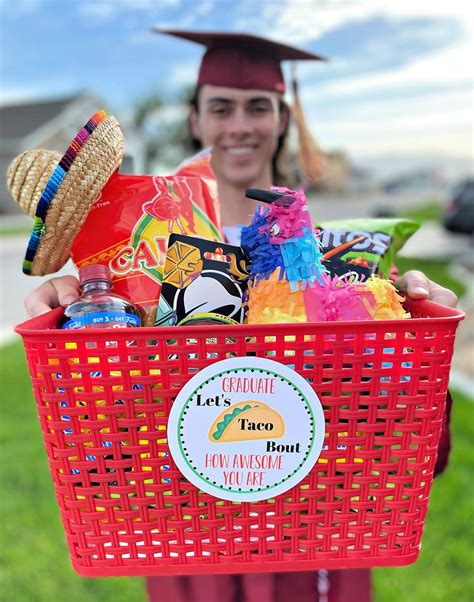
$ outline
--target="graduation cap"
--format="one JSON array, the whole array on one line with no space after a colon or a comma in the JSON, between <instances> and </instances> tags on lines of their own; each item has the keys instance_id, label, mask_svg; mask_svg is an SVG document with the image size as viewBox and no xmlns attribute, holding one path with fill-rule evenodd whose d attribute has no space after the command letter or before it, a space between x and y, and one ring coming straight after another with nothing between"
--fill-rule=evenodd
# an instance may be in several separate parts
<instances>
[{"instance_id":1,"label":"graduation cap","mask_svg":"<svg viewBox=\"0 0 474 602\"><path fill-rule=\"evenodd\" d=\"M252 89L274 91L281 93L285 93L285 84L281 67L281 61L288 60L311 60L326 61L324 57L313 53L267 39L244 33L230 33L204 32L154 28L153 32L169 35L205 46L206 51L202 59L197 82L198 87L205 84L243 89Z\"/></svg>"}]
</instances>

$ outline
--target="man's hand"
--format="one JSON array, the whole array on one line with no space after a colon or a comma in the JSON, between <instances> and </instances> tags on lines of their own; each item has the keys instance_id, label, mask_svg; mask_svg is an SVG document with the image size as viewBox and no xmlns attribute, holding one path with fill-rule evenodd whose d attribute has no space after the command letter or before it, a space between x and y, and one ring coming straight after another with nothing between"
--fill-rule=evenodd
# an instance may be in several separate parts
<instances>
[{"instance_id":1,"label":"man's hand","mask_svg":"<svg viewBox=\"0 0 474 602\"><path fill-rule=\"evenodd\" d=\"M67 306L79 297L79 280L73 276L68 275L63 277L53 278L44 283L32 292L28 294L24 301L25 308L30 317L35 317L45 313L59 306Z\"/></svg>"},{"instance_id":2,"label":"man's hand","mask_svg":"<svg viewBox=\"0 0 474 602\"><path fill-rule=\"evenodd\" d=\"M456 295L450 290L429 280L422 272L413 270L407 272L399 279L395 283L396 288L401 292L405 294L412 299L427 299L436 303L456 308L458 300Z\"/></svg>"}]
</instances>

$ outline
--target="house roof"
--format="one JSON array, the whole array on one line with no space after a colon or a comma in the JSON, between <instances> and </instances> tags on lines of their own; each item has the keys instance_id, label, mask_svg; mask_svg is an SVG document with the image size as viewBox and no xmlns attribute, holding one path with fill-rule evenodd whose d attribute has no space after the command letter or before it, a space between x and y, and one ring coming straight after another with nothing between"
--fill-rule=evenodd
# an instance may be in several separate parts
<instances>
[{"instance_id":1,"label":"house roof","mask_svg":"<svg viewBox=\"0 0 474 602\"><path fill-rule=\"evenodd\" d=\"M69 105L83 95L75 94L70 96L58 99L54 99L32 102L23 104L7 105L0 106L0 138L12 140L20 140L58 115Z\"/></svg>"}]
</instances>

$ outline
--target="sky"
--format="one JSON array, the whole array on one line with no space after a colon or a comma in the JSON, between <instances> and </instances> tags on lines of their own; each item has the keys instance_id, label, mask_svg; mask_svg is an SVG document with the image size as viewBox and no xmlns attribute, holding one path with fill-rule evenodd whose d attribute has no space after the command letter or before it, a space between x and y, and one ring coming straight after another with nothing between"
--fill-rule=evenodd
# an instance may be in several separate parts
<instances>
[{"instance_id":1,"label":"sky","mask_svg":"<svg viewBox=\"0 0 474 602\"><path fill-rule=\"evenodd\" d=\"M104 100L105 108L118 116L129 114L140 99L158 90L171 101L185 85L193 85L202 52L196 44L150 33L153 26L207 30L242 31L290 43L329 57L328 63L299 62L297 67L302 102L310 128L321 146L328 150L344 149L352 157L403 157L428 160L434 156L473 162L473 20L470 0L397 0L163 0L0 0L0 76L1 102L6 103L63 95L80 90L90 90Z\"/></svg>"}]
</instances>

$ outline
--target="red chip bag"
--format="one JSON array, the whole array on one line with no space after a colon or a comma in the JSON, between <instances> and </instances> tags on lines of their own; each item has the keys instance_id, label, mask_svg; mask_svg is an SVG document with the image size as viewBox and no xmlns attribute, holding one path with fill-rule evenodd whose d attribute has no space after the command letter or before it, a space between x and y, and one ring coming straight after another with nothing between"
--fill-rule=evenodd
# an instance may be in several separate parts
<instances>
[{"instance_id":1,"label":"red chip bag","mask_svg":"<svg viewBox=\"0 0 474 602\"><path fill-rule=\"evenodd\" d=\"M219 204L217 198L216 185L209 163L209 156L198 155L197 160L184 165L174 176L158 176L113 174L92 207L81 231L73 243L71 254L74 262L78 268L91 264L100 263L108 265L112 274L115 292L129 299L145 311L147 324L153 323L160 292L168 239L170 233L185 234L221 241Z\"/></svg>"}]
</instances>

